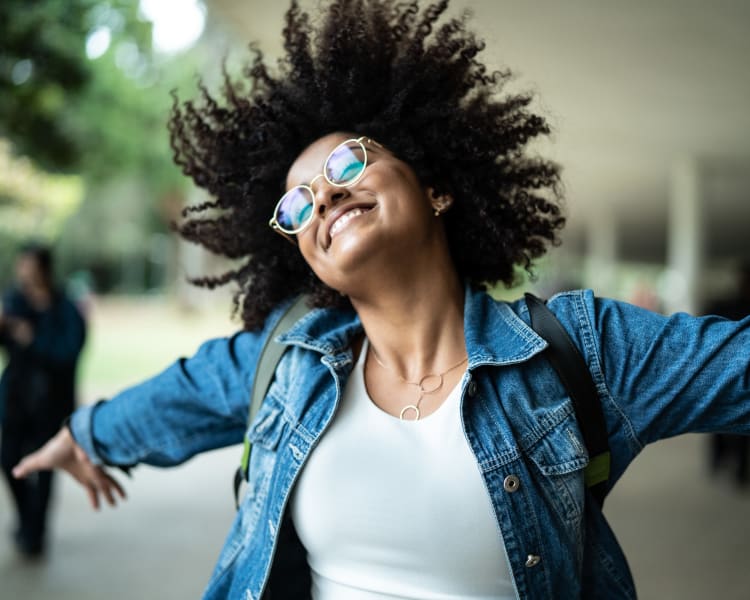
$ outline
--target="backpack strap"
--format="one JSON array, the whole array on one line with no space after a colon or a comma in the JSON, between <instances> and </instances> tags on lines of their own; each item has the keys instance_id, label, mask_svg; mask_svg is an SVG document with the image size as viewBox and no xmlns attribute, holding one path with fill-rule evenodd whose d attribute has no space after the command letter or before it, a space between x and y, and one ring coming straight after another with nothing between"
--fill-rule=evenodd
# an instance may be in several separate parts
<instances>
[{"instance_id":1,"label":"backpack strap","mask_svg":"<svg viewBox=\"0 0 750 600\"><path fill-rule=\"evenodd\" d=\"M260 407L272 380L277 366L287 346L276 341L277 337L288 330L302 317L310 311L307 301L308 297L303 295L296 299L281 315L268 336L260 354L250 397L247 425L252 423ZM243 480L247 481L248 477L251 442L245 432L243 452L240 465L235 473L233 486L236 507L239 507L239 488Z\"/></svg>"},{"instance_id":2,"label":"backpack strap","mask_svg":"<svg viewBox=\"0 0 750 600\"><path fill-rule=\"evenodd\" d=\"M585 484L600 507L602 507L607 491L610 472L610 455L607 430L603 412L591 374L581 354L560 322L542 300L527 292L525 296L533 329L549 343L545 353L571 397L576 416L590 459L584 473Z\"/></svg>"}]
</instances>

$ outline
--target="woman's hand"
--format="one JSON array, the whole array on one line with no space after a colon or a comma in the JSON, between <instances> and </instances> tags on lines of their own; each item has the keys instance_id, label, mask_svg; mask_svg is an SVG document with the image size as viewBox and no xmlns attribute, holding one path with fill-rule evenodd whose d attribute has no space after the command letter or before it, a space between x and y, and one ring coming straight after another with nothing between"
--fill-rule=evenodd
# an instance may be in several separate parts
<instances>
[{"instance_id":1,"label":"woman's hand","mask_svg":"<svg viewBox=\"0 0 750 600\"><path fill-rule=\"evenodd\" d=\"M62 469L71 474L86 490L93 509L99 510L101 494L111 506L116 506L116 494L122 499L126 497L125 492L118 482L107 473L104 469L93 464L85 453L76 443L67 427L63 427L56 435L37 451L25 457L13 470L14 477L23 478L33 473L41 470Z\"/></svg>"},{"instance_id":2,"label":"woman's hand","mask_svg":"<svg viewBox=\"0 0 750 600\"><path fill-rule=\"evenodd\" d=\"M14 317L3 315L0 308L0 329L5 330L5 334L15 341L19 346L26 347L34 340L34 330L31 324L26 320Z\"/></svg>"},{"instance_id":3,"label":"woman's hand","mask_svg":"<svg viewBox=\"0 0 750 600\"><path fill-rule=\"evenodd\" d=\"M30 345L34 338L34 331L32 326L27 320L21 319L10 320L9 328L11 337L22 347L26 347Z\"/></svg>"}]
</instances>

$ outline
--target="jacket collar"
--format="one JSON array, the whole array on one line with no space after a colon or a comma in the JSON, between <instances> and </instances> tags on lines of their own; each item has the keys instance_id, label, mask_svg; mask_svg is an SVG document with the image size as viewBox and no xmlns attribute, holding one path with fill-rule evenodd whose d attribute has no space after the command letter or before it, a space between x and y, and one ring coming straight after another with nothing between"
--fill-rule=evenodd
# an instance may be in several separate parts
<instances>
[{"instance_id":1,"label":"jacket collar","mask_svg":"<svg viewBox=\"0 0 750 600\"><path fill-rule=\"evenodd\" d=\"M483 291L472 289L467 286L465 300L464 324L466 345L469 358L469 368L484 365L507 365L525 361L546 348L547 342L534 331L521 316L525 315L528 320L528 314L525 302L521 300L511 304L496 300Z\"/></svg>"},{"instance_id":2,"label":"jacket collar","mask_svg":"<svg viewBox=\"0 0 750 600\"><path fill-rule=\"evenodd\" d=\"M545 348L547 344L526 322L522 316L528 317L525 303L521 301L511 304L495 300L486 293L467 286L465 292L464 323L469 369L482 365L497 365L512 364L525 361ZM328 309L313 309L277 338L280 343L300 346L334 357L347 353L354 338L364 330L354 310Z\"/></svg>"}]
</instances>

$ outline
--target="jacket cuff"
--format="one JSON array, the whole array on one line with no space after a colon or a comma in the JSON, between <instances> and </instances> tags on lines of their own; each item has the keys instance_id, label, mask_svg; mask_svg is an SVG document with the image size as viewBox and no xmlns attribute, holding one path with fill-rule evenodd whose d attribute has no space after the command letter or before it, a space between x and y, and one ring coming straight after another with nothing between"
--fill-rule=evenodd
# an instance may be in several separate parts
<instances>
[{"instance_id":1,"label":"jacket cuff","mask_svg":"<svg viewBox=\"0 0 750 600\"><path fill-rule=\"evenodd\" d=\"M84 406L76 410L70 417L67 425L75 441L84 451L94 465L101 466L107 463L97 452L93 431L93 420L95 411L103 401L102 400L93 405Z\"/></svg>"}]
</instances>

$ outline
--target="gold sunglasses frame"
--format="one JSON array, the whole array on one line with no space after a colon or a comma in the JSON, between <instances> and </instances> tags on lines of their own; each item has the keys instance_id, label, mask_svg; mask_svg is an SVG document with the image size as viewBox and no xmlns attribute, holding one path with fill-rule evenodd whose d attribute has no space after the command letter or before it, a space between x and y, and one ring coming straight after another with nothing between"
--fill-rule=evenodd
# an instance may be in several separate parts
<instances>
[{"instance_id":1,"label":"gold sunglasses frame","mask_svg":"<svg viewBox=\"0 0 750 600\"><path fill-rule=\"evenodd\" d=\"M296 245L296 240L293 236L298 234L305 230L312 222L314 218L314 212L317 201L315 193L312 186L318 178L322 177L331 185L335 187L348 187L356 183L362 177L368 164L368 155L364 141L382 150L383 146L365 135L358 138L351 138L343 141L331 150L323 164L323 171L312 179L309 184L300 184L292 187L283 194L275 206L272 217L269 221L269 226L275 231L292 243ZM362 147L364 160L361 172L349 182L342 184L336 183L330 180L326 174L326 169L328 162L333 155L339 148L353 142ZM289 193L298 188L306 190L312 196L312 217L303 225L297 229L292 231L287 231L283 229L276 219L277 212L281 204Z\"/></svg>"}]
</instances>

